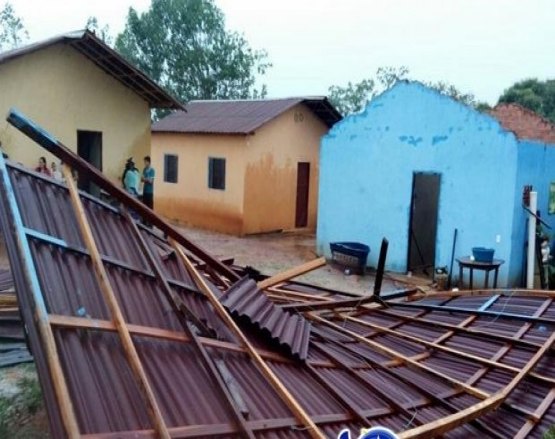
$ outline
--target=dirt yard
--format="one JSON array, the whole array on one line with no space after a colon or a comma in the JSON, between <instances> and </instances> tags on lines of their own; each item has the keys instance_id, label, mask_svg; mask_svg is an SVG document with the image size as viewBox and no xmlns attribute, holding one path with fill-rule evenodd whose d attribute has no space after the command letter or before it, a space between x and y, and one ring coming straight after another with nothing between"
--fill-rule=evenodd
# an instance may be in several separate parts
<instances>
[{"instance_id":1,"label":"dirt yard","mask_svg":"<svg viewBox=\"0 0 555 439\"><path fill-rule=\"evenodd\" d=\"M272 275L319 257L315 251L315 235L310 233L294 232L266 234L243 237L236 237L189 227L180 226L187 237L217 257L222 258L235 257L235 263L239 265L248 265L268 275ZM352 292L363 295L371 293L374 282L374 274L370 269L364 277L354 274L346 275L342 267L329 264L319 269L301 276L297 280L337 290ZM390 277L386 276L383 284L382 291L387 292L406 287L403 283L393 281ZM377 253L380 249L370 249Z\"/></svg>"}]
</instances>

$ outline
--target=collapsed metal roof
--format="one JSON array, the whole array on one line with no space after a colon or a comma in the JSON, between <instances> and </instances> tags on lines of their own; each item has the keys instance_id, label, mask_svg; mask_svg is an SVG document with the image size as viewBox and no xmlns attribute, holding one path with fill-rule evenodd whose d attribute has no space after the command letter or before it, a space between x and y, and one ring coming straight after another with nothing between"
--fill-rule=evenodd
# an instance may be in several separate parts
<instances>
[{"instance_id":1,"label":"collapsed metal roof","mask_svg":"<svg viewBox=\"0 0 555 439\"><path fill-rule=\"evenodd\" d=\"M111 183L54 138L21 115L12 112L9 121L121 202L117 208L77 191L72 180L66 185L0 158L0 222L5 238L17 294L43 391L53 436L99 438L171 437L332 438L344 427L358 433L359 428L378 424L395 430L401 438L540 437L555 421L555 370L554 363L555 293L542 291L452 292L425 295L409 291L400 299L361 298L287 280L257 284L241 279L246 271L222 263L186 239L181 233ZM296 324L310 330L278 332L267 319L281 312L295 310ZM131 219L130 211L143 216L159 230L152 231ZM254 306L238 306L247 296Z\"/></svg>"}]
</instances>

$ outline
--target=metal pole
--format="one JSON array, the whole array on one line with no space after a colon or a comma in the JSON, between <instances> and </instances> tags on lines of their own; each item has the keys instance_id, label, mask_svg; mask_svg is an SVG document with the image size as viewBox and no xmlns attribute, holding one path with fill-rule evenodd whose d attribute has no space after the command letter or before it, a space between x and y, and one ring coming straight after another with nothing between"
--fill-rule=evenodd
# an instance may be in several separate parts
<instances>
[{"instance_id":1,"label":"metal pole","mask_svg":"<svg viewBox=\"0 0 555 439\"><path fill-rule=\"evenodd\" d=\"M527 261L527 283L526 285L527 289L534 289L534 284L535 258L536 256L535 250L536 244L536 223L537 201L537 192L530 192L529 209L530 213L528 221L528 238Z\"/></svg>"},{"instance_id":2,"label":"metal pole","mask_svg":"<svg viewBox=\"0 0 555 439\"><path fill-rule=\"evenodd\" d=\"M387 254L389 241L385 238L383 238L380 251L379 259L375 281L374 286L374 290L373 295L379 298L380 296L383 277L385 270L385 265Z\"/></svg>"}]
</instances>

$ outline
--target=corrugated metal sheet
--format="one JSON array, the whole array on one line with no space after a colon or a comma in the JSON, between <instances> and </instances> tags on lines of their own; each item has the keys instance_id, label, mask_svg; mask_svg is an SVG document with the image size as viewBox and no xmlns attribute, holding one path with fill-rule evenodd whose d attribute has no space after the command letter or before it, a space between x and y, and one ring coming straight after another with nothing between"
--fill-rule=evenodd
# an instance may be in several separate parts
<instances>
[{"instance_id":1,"label":"corrugated metal sheet","mask_svg":"<svg viewBox=\"0 0 555 439\"><path fill-rule=\"evenodd\" d=\"M294 355L301 359L306 359L308 352L311 323L300 315L290 313L281 309L270 300L257 286L253 280L245 277L230 287L220 299L222 303L231 313L240 317L247 318L249 322L268 332L273 340L285 347Z\"/></svg>"},{"instance_id":2,"label":"corrugated metal sheet","mask_svg":"<svg viewBox=\"0 0 555 439\"><path fill-rule=\"evenodd\" d=\"M32 362L33 358L27 348L25 341L24 328L21 319L20 313L17 307L17 302L15 294L13 278L9 269L0 269L0 367L5 367L27 362Z\"/></svg>"},{"instance_id":3,"label":"corrugated metal sheet","mask_svg":"<svg viewBox=\"0 0 555 439\"><path fill-rule=\"evenodd\" d=\"M11 273L12 272L8 269L0 269L0 292L13 289L14 282Z\"/></svg>"},{"instance_id":4,"label":"corrugated metal sheet","mask_svg":"<svg viewBox=\"0 0 555 439\"><path fill-rule=\"evenodd\" d=\"M338 112L325 97L316 97L312 98L300 97L296 98L249 100L231 100L191 101L186 106L186 111L178 111L171 114L153 124L152 131L157 132L232 134L252 134L260 127L296 105L303 104L329 127L333 125L342 118Z\"/></svg>"},{"instance_id":5,"label":"corrugated metal sheet","mask_svg":"<svg viewBox=\"0 0 555 439\"><path fill-rule=\"evenodd\" d=\"M345 309L324 308L301 313L311 324L306 360L301 361L277 347L269 334L235 316L235 320L270 372L262 372L261 366L192 280L183 262L162 235L130 222L126 215L82 193L82 202L118 305L164 422L173 437L231 437L282 438L334 437L340 429L382 424L398 432L419 428L429 429L445 422L445 428L423 436L504 438L512 436L538 438L555 418L554 394L555 384L553 336L555 329L555 307L553 293L497 292L501 306L487 315L479 310L491 294L445 293L432 295L422 300L393 300ZM155 426L142 393L142 385L131 368L91 263L91 257L77 228L77 213L70 207L68 188L0 159L0 222L5 238L19 302L33 350L54 438L69 437L65 417L72 415L55 390L56 378L66 384L80 434L101 437L155 437ZM230 308L266 326L264 309L273 314L252 281L245 280L226 294L228 278L220 278L210 268L210 257L198 262L193 256L209 289L225 300L229 293ZM293 301L336 300L349 294L303 285L288 282L276 303L283 303L288 294L298 292ZM267 373L272 373L317 428L311 431L282 392L278 394ZM39 332L46 326L52 331L58 359L53 359ZM166 293L172 290L188 312L172 306ZM453 424L446 421L478 407L484 409ZM297 323L292 324L286 339L305 340L296 333ZM52 360L62 368L62 377L53 375ZM508 390L501 400L490 406L491 397ZM263 293L274 301L272 288ZM193 323L200 325L194 330L187 329ZM530 370L520 379L521 370Z\"/></svg>"}]
</instances>

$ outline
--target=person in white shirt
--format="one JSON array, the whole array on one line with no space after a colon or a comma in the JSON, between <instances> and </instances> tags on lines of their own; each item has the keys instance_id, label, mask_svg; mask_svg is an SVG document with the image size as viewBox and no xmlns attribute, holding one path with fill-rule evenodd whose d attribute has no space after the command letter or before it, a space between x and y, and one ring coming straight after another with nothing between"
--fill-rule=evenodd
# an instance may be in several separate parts
<instances>
[{"instance_id":1,"label":"person in white shirt","mask_svg":"<svg viewBox=\"0 0 555 439\"><path fill-rule=\"evenodd\" d=\"M58 168L55 162L52 162L51 165L51 174L54 179L61 182L62 180L63 182L63 177L61 172Z\"/></svg>"}]
</instances>

